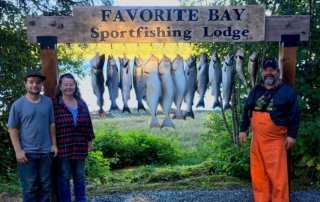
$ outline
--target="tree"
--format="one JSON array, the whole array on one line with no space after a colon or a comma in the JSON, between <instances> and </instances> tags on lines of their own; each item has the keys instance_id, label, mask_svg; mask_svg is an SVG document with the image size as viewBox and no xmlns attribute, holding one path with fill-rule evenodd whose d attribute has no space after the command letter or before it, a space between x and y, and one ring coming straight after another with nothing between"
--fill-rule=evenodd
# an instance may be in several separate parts
<instances>
[{"instance_id":1,"label":"tree","mask_svg":"<svg viewBox=\"0 0 320 202\"><path fill-rule=\"evenodd\" d=\"M297 55L296 89L299 97L301 112L301 124L299 133L297 139L297 144L293 151L293 168L294 174L298 177L302 177L309 181L317 183L318 187L320 184L320 132L320 93L319 89L320 81L320 16L316 14L320 13L320 4L316 0L308 1L304 0L300 1L258 1L252 0L242 1L237 0L229 2L232 5L265 5L266 10L273 15L311 15L310 34L310 38L308 42L300 42L298 46ZM274 56L278 56L279 43L260 42L258 43L228 43L196 44L197 52L206 52L210 54L214 51L218 52L220 56L226 55L228 53L233 53L239 48L245 48L245 56L256 50L260 52L260 58L263 58L266 54ZM234 97L238 97L237 105L243 105L246 94L242 85L236 85L234 91ZM215 1L217 5L224 3L224 1ZM194 1L181 1L184 2L196 2ZM245 64L248 64L245 58Z\"/></svg>"},{"instance_id":2,"label":"tree","mask_svg":"<svg viewBox=\"0 0 320 202\"><path fill-rule=\"evenodd\" d=\"M8 0L0 1L0 60L0 137L2 141L0 143L0 151L3 155L0 156L1 165L0 170L1 175L6 176L14 168L15 164L14 154L8 134L6 125L11 104L19 97L25 93L22 79L28 69L35 68L40 69L40 64L39 53L40 49L38 44L31 44L27 43L26 28L24 23L27 15L71 15L72 11L72 6L79 5L91 5L94 1L86 0L59 0L54 4L50 1L45 1L29 0L31 1L19 0L14 1ZM84 71L81 67L83 57L78 53L74 53L69 45L58 45L58 51L60 72L68 71L84 77ZM78 46L85 48L85 45L79 44Z\"/></svg>"}]
</instances>

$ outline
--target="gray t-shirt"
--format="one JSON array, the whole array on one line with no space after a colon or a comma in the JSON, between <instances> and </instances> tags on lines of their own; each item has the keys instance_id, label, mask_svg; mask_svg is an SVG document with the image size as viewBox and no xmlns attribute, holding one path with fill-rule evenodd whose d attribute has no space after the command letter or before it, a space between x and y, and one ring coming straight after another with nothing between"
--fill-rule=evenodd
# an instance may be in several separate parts
<instances>
[{"instance_id":1,"label":"gray t-shirt","mask_svg":"<svg viewBox=\"0 0 320 202\"><path fill-rule=\"evenodd\" d=\"M11 107L8 122L8 128L17 128L19 131L21 147L27 153L47 153L51 152L51 148L50 129L49 125L54 122L54 113L51 98L41 95L41 100L37 103L32 103L24 96L15 101Z\"/></svg>"}]
</instances>

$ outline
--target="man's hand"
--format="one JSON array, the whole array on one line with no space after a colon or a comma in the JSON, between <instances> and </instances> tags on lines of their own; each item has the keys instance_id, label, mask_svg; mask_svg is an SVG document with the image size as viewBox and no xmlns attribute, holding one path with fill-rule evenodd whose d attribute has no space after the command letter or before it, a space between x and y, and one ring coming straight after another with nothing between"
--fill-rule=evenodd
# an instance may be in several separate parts
<instances>
[{"instance_id":1,"label":"man's hand","mask_svg":"<svg viewBox=\"0 0 320 202\"><path fill-rule=\"evenodd\" d=\"M292 148L295 144L296 140L295 139L288 136L287 137L285 141L286 149L288 150Z\"/></svg>"},{"instance_id":2,"label":"man's hand","mask_svg":"<svg viewBox=\"0 0 320 202\"><path fill-rule=\"evenodd\" d=\"M58 150L57 145L52 145L51 148L51 152L53 152L53 156L56 157L58 154Z\"/></svg>"},{"instance_id":3,"label":"man's hand","mask_svg":"<svg viewBox=\"0 0 320 202\"><path fill-rule=\"evenodd\" d=\"M244 144L246 141L246 132L240 132L239 135L239 140L241 144Z\"/></svg>"},{"instance_id":4,"label":"man's hand","mask_svg":"<svg viewBox=\"0 0 320 202\"><path fill-rule=\"evenodd\" d=\"M18 151L16 153L16 158L18 163L24 164L28 163L28 159L27 158L24 151L22 150Z\"/></svg>"}]
</instances>

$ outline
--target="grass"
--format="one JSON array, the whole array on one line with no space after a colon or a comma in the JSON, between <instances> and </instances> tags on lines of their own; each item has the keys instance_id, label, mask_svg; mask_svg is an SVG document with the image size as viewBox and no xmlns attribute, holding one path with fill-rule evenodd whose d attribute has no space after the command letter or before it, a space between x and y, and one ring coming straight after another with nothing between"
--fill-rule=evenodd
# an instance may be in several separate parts
<instances>
[{"instance_id":1,"label":"grass","mask_svg":"<svg viewBox=\"0 0 320 202\"><path fill-rule=\"evenodd\" d=\"M125 132L129 130L143 130L149 133L159 136L164 136L178 140L181 144L182 147L186 146L190 146L197 145L199 138L199 134L206 132L208 130L202 125L205 123L207 116L207 112L205 111L195 112L195 119L188 118L185 120L172 120L175 126L175 129L167 128L162 129L156 128L150 128L150 123L151 117L148 112L143 112L139 113L135 110L132 110L132 114L117 112L108 113L104 119L94 119L93 123L96 125L101 122L105 122L113 125L117 127L122 131ZM157 115L160 125L165 116L161 113ZM94 113L92 117L97 117Z\"/></svg>"},{"instance_id":2,"label":"grass","mask_svg":"<svg viewBox=\"0 0 320 202\"><path fill-rule=\"evenodd\" d=\"M213 175L211 170L212 168L212 161L209 160L197 165L185 166L166 166L160 167L146 166L116 170L102 183L97 186L97 184L91 184L88 188L89 195L96 195L108 193L116 193L114 192L123 193L133 191L133 190L138 191L155 190L153 189L162 190L202 189L209 189L230 188L237 188L244 187L248 188L250 185L248 181L229 176L219 175Z\"/></svg>"}]
</instances>

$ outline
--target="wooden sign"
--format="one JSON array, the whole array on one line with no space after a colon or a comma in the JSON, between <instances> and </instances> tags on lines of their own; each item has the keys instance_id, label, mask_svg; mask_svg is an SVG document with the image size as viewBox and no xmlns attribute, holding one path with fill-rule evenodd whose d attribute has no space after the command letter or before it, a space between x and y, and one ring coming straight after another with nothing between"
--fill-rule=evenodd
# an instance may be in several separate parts
<instances>
[{"instance_id":1,"label":"wooden sign","mask_svg":"<svg viewBox=\"0 0 320 202\"><path fill-rule=\"evenodd\" d=\"M26 21L27 31L27 38L30 43L37 43L37 36L56 36L59 43L76 43L80 42L87 43L108 43L149 42L202 42L199 38L205 39L208 42L213 42L223 40L235 42L246 42L245 37L238 39L235 34L232 39L231 30L240 30L240 27L226 26L226 31L223 33L223 28L218 29L218 26L209 26L197 24L193 12L193 10L189 12L189 21L179 21L183 19L178 18L176 23L186 24L193 23L192 30L196 29L205 32L196 36L189 34L192 38L188 40L183 40L189 38L188 32L176 32L173 34L181 34L181 37L161 37L163 32L159 31L160 37L151 37L150 26L147 26L148 22L143 22L150 20L144 16L141 23L139 35L133 29L131 35L136 37L130 37L130 33L122 32L130 28L124 28L120 27L112 33L111 26L108 21L112 20L111 14L107 14L111 11L104 11L106 22L97 21L97 24L102 23L104 27L99 27L95 24L87 25L87 21L80 16L85 15L89 15L80 13L73 16L29 16ZM261 32L255 31L252 37L264 41L281 41L281 36L291 34L300 36L300 41L309 41L310 15L291 15L289 16L266 16L264 27ZM130 14L126 16L118 14L116 20L121 21L129 18L131 21L130 15L133 11L125 11ZM156 11L158 12L156 19L158 24L162 23L161 27L166 22L161 20L165 20L164 15L161 19L160 11ZM99 19L98 13L92 13L94 19ZM116 39L105 38L108 33ZM220 18L219 22L209 21L211 23L225 23ZM89 7L79 7L78 12L83 9ZM188 28L180 27L179 30L185 30ZM121 39L121 31L125 37ZM226 13L225 19L230 19ZM176 28L170 27L171 32ZM112 7L98 7L100 8L114 8ZM117 21L110 24L118 24ZM168 30L168 26L163 28ZM208 9L213 7L204 7ZM200 23L200 17L197 21ZM250 29L250 35L251 33L253 29ZM171 19L175 19L170 15ZM150 31L148 32L145 27ZM206 33L205 37L202 36Z\"/></svg>"},{"instance_id":2,"label":"wooden sign","mask_svg":"<svg viewBox=\"0 0 320 202\"><path fill-rule=\"evenodd\" d=\"M74 7L74 24L75 32L77 32L76 41L83 42L121 42L195 42L230 41L264 41L264 21L265 23L264 7L260 6L212 6L210 7Z\"/></svg>"},{"instance_id":3,"label":"wooden sign","mask_svg":"<svg viewBox=\"0 0 320 202\"><path fill-rule=\"evenodd\" d=\"M33 43L35 35L57 36L59 42L104 43L157 42L212 42L217 41L221 42L226 41L233 42L256 41L263 41L265 38L265 11L264 6L212 6L208 7L74 7L74 17L61 16L63 17L54 16L55 20L51 17L30 17L27 19L28 35L28 40Z\"/></svg>"}]
</instances>

